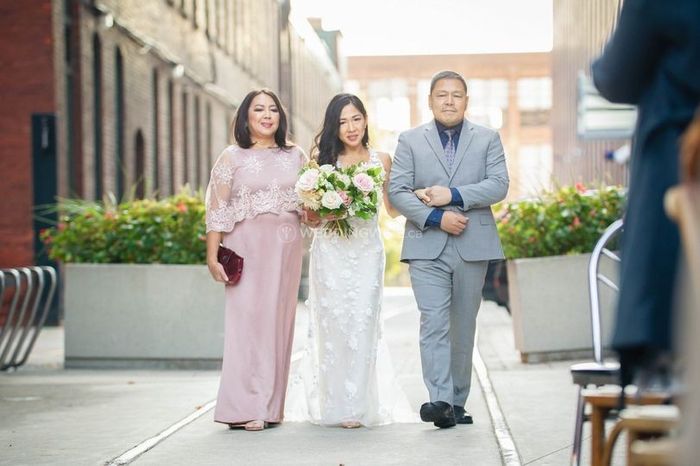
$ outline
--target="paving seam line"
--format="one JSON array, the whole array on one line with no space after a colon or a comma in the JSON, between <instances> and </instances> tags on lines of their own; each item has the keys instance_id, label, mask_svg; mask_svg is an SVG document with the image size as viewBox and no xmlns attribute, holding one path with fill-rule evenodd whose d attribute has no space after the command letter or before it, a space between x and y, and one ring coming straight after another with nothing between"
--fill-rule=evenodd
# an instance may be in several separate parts
<instances>
[{"instance_id":1,"label":"paving seam line","mask_svg":"<svg viewBox=\"0 0 700 466\"><path fill-rule=\"evenodd\" d=\"M477 345L474 346L472 362L491 418L493 429L499 448L503 466L522 466L522 462L514 442L513 438L498 401L497 395L489 377L487 368L481 356Z\"/></svg>"},{"instance_id":2,"label":"paving seam line","mask_svg":"<svg viewBox=\"0 0 700 466\"><path fill-rule=\"evenodd\" d=\"M115 458L104 462L105 466L117 466L126 465L132 462L137 458L148 451L173 434L184 427L193 422L214 408L216 404L215 399L208 402L199 409L156 435L141 442L127 451ZM296 362L302 358L304 350L301 350L294 353L291 357L291 363ZM385 321L402 314L402 311L384 314L383 319ZM508 466L516 466L516 464L508 464Z\"/></svg>"},{"instance_id":3,"label":"paving seam line","mask_svg":"<svg viewBox=\"0 0 700 466\"><path fill-rule=\"evenodd\" d=\"M140 443L119 456L106 462L104 466L113 466L129 464L141 455L151 449L164 440L185 426L189 424L205 414L215 406L217 400L211 400L196 411L154 436Z\"/></svg>"}]
</instances>

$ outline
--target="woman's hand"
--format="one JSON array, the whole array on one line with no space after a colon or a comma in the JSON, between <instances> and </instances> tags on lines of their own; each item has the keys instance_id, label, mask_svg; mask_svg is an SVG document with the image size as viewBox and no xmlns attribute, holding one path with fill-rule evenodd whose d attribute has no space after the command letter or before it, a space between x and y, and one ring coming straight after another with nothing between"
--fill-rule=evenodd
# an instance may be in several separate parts
<instances>
[{"instance_id":1,"label":"woman's hand","mask_svg":"<svg viewBox=\"0 0 700 466\"><path fill-rule=\"evenodd\" d=\"M213 261L209 260L207 264L210 273L214 280L221 283L228 284L228 278L226 274L222 265L217 261Z\"/></svg>"},{"instance_id":2,"label":"woman's hand","mask_svg":"<svg viewBox=\"0 0 700 466\"><path fill-rule=\"evenodd\" d=\"M427 193L427 188L421 188L423 189L418 189L414 190L414 194L425 204L428 204L431 200L429 195Z\"/></svg>"},{"instance_id":3,"label":"woman's hand","mask_svg":"<svg viewBox=\"0 0 700 466\"><path fill-rule=\"evenodd\" d=\"M330 214L322 217L321 216L322 221L327 222L347 218L347 214L338 215Z\"/></svg>"},{"instance_id":4,"label":"woman's hand","mask_svg":"<svg viewBox=\"0 0 700 466\"><path fill-rule=\"evenodd\" d=\"M303 223L312 228L315 228L321 225L321 218L318 212L304 208L303 208L300 214L301 219L302 223Z\"/></svg>"}]
</instances>

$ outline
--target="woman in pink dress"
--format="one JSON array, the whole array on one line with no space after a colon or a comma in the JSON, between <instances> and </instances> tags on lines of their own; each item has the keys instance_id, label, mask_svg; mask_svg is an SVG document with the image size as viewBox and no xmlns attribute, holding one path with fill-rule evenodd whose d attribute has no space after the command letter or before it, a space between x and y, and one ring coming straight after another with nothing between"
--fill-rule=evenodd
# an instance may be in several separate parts
<instances>
[{"instance_id":1,"label":"woman in pink dress","mask_svg":"<svg viewBox=\"0 0 700 466\"><path fill-rule=\"evenodd\" d=\"M302 261L302 239L294 185L305 156L302 150L287 142L287 118L277 96L269 90L255 90L246 96L238 109L234 125L235 144L226 148L214 164L206 196L207 262L212 278L226 284L227 277L217 258L218 245L222 243L244 258L243 275L237 284L225 287L225 335L222 371L214 421L249 430L262 430L270 423L282 422Z\"/></svg>"}]
</instances>

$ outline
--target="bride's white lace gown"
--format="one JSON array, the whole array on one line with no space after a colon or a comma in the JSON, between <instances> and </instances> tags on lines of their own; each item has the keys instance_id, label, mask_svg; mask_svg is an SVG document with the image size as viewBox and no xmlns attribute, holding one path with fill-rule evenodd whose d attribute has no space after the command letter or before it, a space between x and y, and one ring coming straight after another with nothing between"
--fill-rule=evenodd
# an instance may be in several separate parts
<instances>
[{"instance_id":1,"label":"bride's white lace gown","mask_svg":"<svg viewBox=\"0 0 700 466\"><path fill-rule=\"evenodd\" d=\"M380 425L398 421L413 421L413 415L402 391L395 379L386 345L381 342L381 310L385 256L377 216L368 220L353 218L349 220L354 232L348 239L318 229L311 246L308 307L309 311L308 343L296 380L292 380L292 385L303 383L305 395L305 417L312 422L323 425L335 425L356 420L365 426ZM372 150L369 163L382 164ZM298 413L287 418L299 418Z\"/></svg>"}]
</instances>

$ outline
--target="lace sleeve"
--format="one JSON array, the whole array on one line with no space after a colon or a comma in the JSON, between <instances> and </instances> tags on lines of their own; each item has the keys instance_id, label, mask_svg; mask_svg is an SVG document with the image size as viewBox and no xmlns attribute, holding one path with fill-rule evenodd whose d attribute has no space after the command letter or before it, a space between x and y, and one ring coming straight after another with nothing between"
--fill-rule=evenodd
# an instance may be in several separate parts
<instances>
[{"instance_id":1,"label":"lace sleeve","mask_svg":"<svg viewBox=\"0 0 700 466\"><path fill-rule=\"evenodd\" d=\"M304 151L301 147L297 147L299 154L300 159L300 163L302 167L310 161L309 157Z\"/></svg>"},{"instance_id":2,"label":"lace sleeve","mask_svg":"<svg viewBox=\"0 0 700 466\"><path fill-rule=\"evenodd\" d=\"M212 169L209 183L206 192L205 200L206 212L206 231L230 232L233 228L235 223L234 209L232 200L233 190L234 161L232 148L226 148L217 159Z\"/></svg>"}]
</instances>

